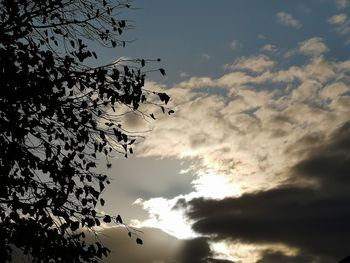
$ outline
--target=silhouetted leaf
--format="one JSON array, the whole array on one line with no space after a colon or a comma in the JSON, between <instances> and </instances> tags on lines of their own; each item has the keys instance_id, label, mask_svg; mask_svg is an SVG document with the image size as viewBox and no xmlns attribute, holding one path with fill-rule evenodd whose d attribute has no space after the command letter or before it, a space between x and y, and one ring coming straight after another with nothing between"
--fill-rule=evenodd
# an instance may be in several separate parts
<instances>
[{"instance_id":1,"label":"silhouetted leaf","mask_svg":"<svg viewBox=\"0 0 350 263\"><path fill-rule=\"evenodd\" d=\"M79 227L79 222L78 221L75 221L71 222L71 229L72 231L76 231Z\"/></svg>"},{"instance_id":2,"label":"silhouetted leaf","mask_svg":"<svg viewBox=\"0 0 350 263\"><path fill-rule=\"evenodd\" d=\"M116 222L122 224L123 224L123 221L120 215L119 214L116 218Z\"/></svg>"},{"instance_id":3,"label":"silhouetted leaf","mask_svg":"<svg viewBox=\"0 0 350 263\"><path fill-rule=\"evenodd\" d=\"M159 70L162 75L165 76L166 74L164 69L162 68L159 69Z\"/></svg>"},{"instance_id":4,"label":"silhouetted leaf","mask_svg":"<svg viewBox=\"0 0 350 263\"><path fill-rule=\"evenodd\" d=\"M108 215L106 215L103 219L104 222L109 223L111 222L111 217Z\"/></svg>"},{"instance_id":5,"label":"silhouetted leaf","mask_svg":"<svg viewBox=\"0 0 350 263\"><path fill-rule=\"evenodd\" d=\"M161 101L165 103L166 104L169 102L170 98L166 93L158 93L158 95Z\"/></svg>"}]
</instances>

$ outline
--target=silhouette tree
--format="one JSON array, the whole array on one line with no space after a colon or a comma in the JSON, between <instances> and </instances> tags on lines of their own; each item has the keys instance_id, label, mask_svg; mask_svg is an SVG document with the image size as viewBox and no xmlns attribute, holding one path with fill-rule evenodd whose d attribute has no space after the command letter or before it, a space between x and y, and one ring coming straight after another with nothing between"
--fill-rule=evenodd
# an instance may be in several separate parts
<instances>
[{"instance_id":1,"label":"silhouette tree","mask_svg":"<svg viewBox=\"0 0 350 263\"><path fill-rule=\"evenodd\" d=\"M120 117L114 112L122 106L138 112L144 116L154 118L154 115L139 111L139 105L148 103L160 106L164 112L169 98L166 94L144 90L145 73L143 69L147 61L141 59L130 61L126 64L121 60L112 64L96 67L91 66L93 59L97 59L97 55L89 46L93 40L106 47L122 47L126 43L119 38L123 31L131 27L128 21L118 19L121 9L130 8L130 1L90 0L0 0L0 81L1 85L0 108L0 256L10 262L14 247L31 256L33 262L97 262L109 253L109 249L103 246L97 239L92 242L86 240L85 233L91 231L102 222L123 224L120 215L102 215L95 210L98 203L103 206L105 201L99 196L109 182L107 176L96 172L97 157L105 155L109 166L108 158L113 150L125 154L132 153L132 145L138 137L126 131L120 123ZM136 242L142 245L142 240L136 236ZM133 236L136 232L130 231L128 235ZM164 70L159 68L161 74L165 75Z\"/></svg>"}]
</instances>

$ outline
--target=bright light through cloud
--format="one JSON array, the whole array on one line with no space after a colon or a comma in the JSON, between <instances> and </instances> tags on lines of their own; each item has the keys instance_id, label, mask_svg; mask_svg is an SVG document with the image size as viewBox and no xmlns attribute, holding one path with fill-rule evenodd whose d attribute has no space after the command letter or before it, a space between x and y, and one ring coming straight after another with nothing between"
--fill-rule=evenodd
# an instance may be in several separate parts
<instances>
[{"instance_id":1,"label":"bright light through cloud","mask_svg":"<svg viewBox=\"0 0 350 263\"><path fill-rule=\"evenodd\" d=\"M175 209L174 208L178 198L170 200L163 198L153 198L141 203L144 209L148 211L149 215L149 219L142 222L137 226L142 227L152 227L161 229L165 232L178 238L182 239L193 238L199 236L191 229L191 222L184 216L183 212ZM137 203L140 204L140 202Z\"/></svg>"},{"instance_id":2,"label":"bright light through cloud","mask_svg":"<svg viewBox=\"0 0 350 263\"><path fill-rule=\"evenodd\" d=\"M223 176L214 175L206 174L208 175L203 175L198 178L192 182L196 191L193 195L210 198L216 198L220 199L231 196L239 196L241 192L239 185L234 185L227 177Z\"/></svg>"}]
</instances>

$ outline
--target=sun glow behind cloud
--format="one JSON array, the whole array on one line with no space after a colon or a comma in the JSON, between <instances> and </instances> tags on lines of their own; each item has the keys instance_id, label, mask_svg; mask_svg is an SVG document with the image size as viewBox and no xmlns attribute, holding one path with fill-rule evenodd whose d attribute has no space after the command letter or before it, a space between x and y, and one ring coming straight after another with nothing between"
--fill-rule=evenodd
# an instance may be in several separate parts
<instances>
[{"instance_id":1,"label":"sun glow behind cloud","mask_svg":"<svg viewBox=\"0 0 350 263\"><path fill-rule=\"evenodd\" d=\"M182 211L174 209L174 207L179 198L175 198L170 200L163 198L152 198L152 199L137 203L149 212L149 219L142 222L134 222L134 227L149 227L158 228L169 234L174 236L180 239L193 238L199 236L192 229L190 220L186 218Z\"/></svg>"},{"instance_id":2,"label":"sun glow behind cloud","mask_svg":"<svg viewBox=\"0 0 350 263\"><path fill-rule=\"evenodd\" d=\"M142 156L168 157L188 160L193 163L185 172L196 175L192 182L194 191L171 199L157 198L138 202L150 215L149 219L139 222L139 226L156 227L179 238L192 238L198 236L190 227L194 223L185 216L186 208L175 207L181 198L188 201L194 198L222 199L228 197L238 197L245 193L270 189L282 184L289 179L289 174L285 172L303 158L307 152L319 139L330 134L346 120L350 105L348 80L346 76L350 70L350 61L336 62L326 60L322 54L329 50L321 38L311 38L301 42L294 51L309 57L304 65L293 65L286 69L278 66L280 62L277 57L273 60L264 55L250 56L249 62L217 78L207 77L190 77L168 89L177 112L173 118L162 117L156 122L152 132L138 148L137 152ZM286 255L296 253L293 249L285 246L269 245L260 248L255 245L251 247L243 244L213 244L213 250L225 255L232 260L244 259L244 252L251 256L243 262L256 262L259 258L260 252L269 248L279 251ZM219 88L228 91L225 95L219 94ZM247 58L238 59L235 63L242 63ZM294 184L305 184L305 181L295 181ZM210 94L206 91L208 87L214 88ZM255 63L262 63L258 71ZM158 89L155 82L153 89ZM235 250L240 252L232 255ZM303 144L297 143L304 140Z\"/></svg>"}]
</instances>

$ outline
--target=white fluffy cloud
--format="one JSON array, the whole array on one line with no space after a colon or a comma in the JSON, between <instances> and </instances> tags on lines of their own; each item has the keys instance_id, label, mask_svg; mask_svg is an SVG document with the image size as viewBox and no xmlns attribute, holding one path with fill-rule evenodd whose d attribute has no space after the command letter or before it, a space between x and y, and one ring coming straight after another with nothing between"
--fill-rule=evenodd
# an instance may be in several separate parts
<instances>
[{"instance_id":1,"label":"white fluffy cloud","mask_svg":"<svg viewBox=\"0 0 350 263\"><path fill-rule=\"evenodd\" d=\"M299 52L309 56L319 56L323 54L324 53L329 51L328 47L324 44L323 39L318 37L313 37L315 38L311 38L299 44Z\"/></svg>"},{"instance_id":2,"label":"white fluffy cloud","mask_svg":"<svg viewBox=\"0 0 350 263\"><path fill-rule=\"evenodd\" d=\"M294 27L292 28L297 28L297 29L302 27L302 24L290 14L285 12L280 12L276 14L277 21L281 24L287 26Z\"/></svg>"},{"instance_id":3,"label":"white fluffy cloud","mask_svg":"<svg viewBox=\"0 0 350 263\"><path fill-rule=\"evenodd\" d=\"M315 37L299 42L297 47L289 50L283 55L287 58L297 54L301 54L312 57L319 57L325 53L329 51L329 50L325 43L324 43L322 38L318 37Z\"/></svg>"},{"instance_id":4,"label":"white fluffy cloud","mask_svg":"<svg viewBox=\"0 0 350 263\"><path fill-rule=\"evenodd\" d=\"M261 72L267 69L268 69L272 68L275 64L275 62L271 60L271 59L264 55L257 55L259 56L244 57L240 58L237 60L232 64L228 64L224 66L225 68L234 70L237 69L243 69L248 70L254 72Z\"/></svg>"},{"instance_id":5,"label":"white fluffy cloud","mask_svg":"<svg viewBox=\"0 0 350 263\"><path fill-rule=\"evenodd\" d=\"M347 19L347 15L345 14L340 14L332 16L328 19L328 21L329 23L335 25L343 24L345 23Z\"/></svg>"}]
</instances>

